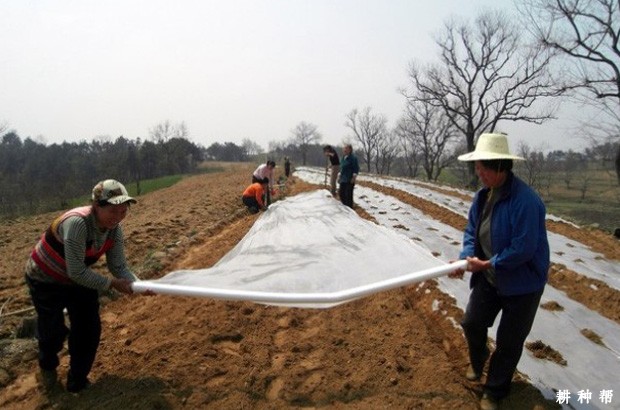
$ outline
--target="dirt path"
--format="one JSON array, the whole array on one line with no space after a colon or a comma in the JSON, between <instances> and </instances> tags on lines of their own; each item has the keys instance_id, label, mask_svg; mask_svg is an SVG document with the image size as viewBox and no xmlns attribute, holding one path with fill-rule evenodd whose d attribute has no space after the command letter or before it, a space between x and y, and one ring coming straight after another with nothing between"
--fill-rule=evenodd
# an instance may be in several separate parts
<instances>
[{"instance_id":1,"label":"dirt path","mask_svg":"<svg viewBox=\"0 0 620 410\"><path fill-rule=\"evenodd\" d=\"M18 316L5 317L1 323L0 408L7 409L115 409L122 408L145 409L207 408L220 409L287 409L294 408L367 409L384 408L477 409L481 384L466 382L463 376L467 363L463 334L455 324L462 313L450 298L436 288L433 280L417 285L386 292L326 310L297 309L266 306L244 302L164 296L122 298L105 303L102 309L103 331L102 341L91 377L94 385L79 395L63 393L44 395L35 382L36 352L32 339L8 339L18 324ZM142 278L157 278L174 269L211 266L231 249L251 227L257 216L247 214L240 204L240 193L248 183L253 164L230 167L227 172L192 176L165 190L142 196L124 224L130 261ZM0 226L0 259L5 263L0 284L0 303L6 302L5 313L30 306L22 281L22 267L29 251L55 213L24 219ZM520 377L509 400L503 403L502 409L558 408ZM288 187L289 195L317 188L296 180ZM62 356L60 374L66 376L67 356Z\"/></svg>"}]
</instances>

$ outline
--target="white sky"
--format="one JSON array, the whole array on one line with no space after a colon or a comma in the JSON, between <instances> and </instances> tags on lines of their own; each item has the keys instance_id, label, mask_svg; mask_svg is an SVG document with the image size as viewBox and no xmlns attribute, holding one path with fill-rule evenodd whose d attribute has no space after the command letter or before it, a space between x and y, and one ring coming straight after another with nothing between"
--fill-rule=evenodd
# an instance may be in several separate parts
<instances>
[{"instance_id":1,"label":"white sky","mask_svg":"<svg viewBox=\"0 0 620 410\"><path fill-rule=\"evenodd\" d=\"M348 134L344 116L354 108L372 107L374 112L385 114L392 126L402 113L404 99L396 90L407 85L407 69L410 61L431 61L437 51L430 35L440 30L445 19L453 15L468 17L489 6L512 10L511 0L446 0L424 1L402 0L249 0L212 1L116 0L106 1L76 0L0 0L0 120L23 137L42 138L45 143L86 140L101 136L148 137L149 130L161 121L186 122L192 140L207 147L215 142L254 140L266 148L270 141L285 141L301 120L317 125L324 142L339 144ZM583 142L572 137L565 120L537 128L524 124L503 127L511 134L513 150L518 139L536 148L579 149ZM575 116L567 112L564 119Z\"/></svg>"}]
</instances>

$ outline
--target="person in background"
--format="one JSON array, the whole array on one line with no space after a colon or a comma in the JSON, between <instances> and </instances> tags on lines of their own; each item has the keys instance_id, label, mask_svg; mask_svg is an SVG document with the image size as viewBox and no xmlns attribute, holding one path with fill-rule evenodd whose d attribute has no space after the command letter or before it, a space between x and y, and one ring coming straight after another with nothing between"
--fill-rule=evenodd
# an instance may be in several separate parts
<instances>
[{"instance_id":1,"label":"person in background","mask_svg":"<svg viewBox=\"0 0 620 410\"><path fill-rule=\"evenodd\" d=\"M476 193L469 211L460 259L467 259L467 270L473 273L470 280L471 294L461 323L469 349L470 364L465 377L471 381L479 380L490 354L489 366L480 405L483 410L497 409L499 401L509 394L512 378L520 359L526 338L530 332L547 279L550 262L550 252L545 223L545 206L534 190L512 173L513 161L524 159L509 154L507 138L505 134L481 134L474 151L457 158L462 161L474 161L476 172L484 187ZM501 310L502 314L496 336L496 346L491 355L487 345L487 333ZM464 269L450 273L452 278L463 278Z\"/></svg>"},{"instance_id":2,"label":"person in background","mask_svg":"<svg viewBox=\"0 0 620 410\"><path fill-rule=\"evenodd\" d=\"M252 183L259 183L265 179L269 180L269 184L265 191L265 197L264 201L267 206L271 204L271 195L275 193L273 186L274 178L274 169L276 166L275 161L269 160L264 164L259 165L253 173L252 178Z\"/></svg>"},{"instance_id":3,"label":"person in background","mask_svg":"<svg viewBox=\"0 0 620 410\"><path fill-rule=\"evenodd\" d=\"M331 193L335 197L337 192L336 189L336 183L338 178L338 174L340 167L340 162L339 157L335 149L330 145L326 145L323 149L324 155L328 158L329 162L329 166L331 169L330 177L330 181Z\"/></svg>"},{"instance_id":4,"label":"person in background","mask_svg":"<svg viewBox=\"0 0 620 410\"><path fill-rule=\"evenodd\" d=\"M242 195L242 203L248 207L249 211L253 214L257 213L260 210L267 210L267 205L263 202L264 192L267 188L269 184L268 178L265 178L258 182L255 182L248 186L244 191Z\"/></svg>"},{"instance_id":5,"label":"person in background","mask_svg":"<svg viewBox=\"0 0 620 410\"><path fill-rule=\"evenodd\" d=\"M343 158L340 164L340 177L339 181L340 185L340 190L339 194L342 203L348 207L353 208L353 193L354 187L359 170L359 166L357 158L352 152L352 147L349 143L343 146Z\"/></svg>"},{"instance_id":6,"label":"person in background","mask_svg":"<svg viewBox=\"0 0 620 410\"><path fill-rule=\"evenodd\" d=\"M69 210L54 220L34 248L26 264L25 278L37 316L38 357L39 373L37 377L47 391L52 391L58 384L57 368L59 364L58 355L68 335L68 347L70 358L66 386L67 391L77 393L89 386L88 375L93 364L100 341L101 327L99 312L99 292L114 290L128 295L133 293L131 285L137 279L127 265L124 252L124 237L120 223L127 215L131 205L137 201L129 196L124 186L116 180L110 179L97 183L92 191L92 201L90 205ZM105 276L90 268L102 255L106 256L107 267L113 277ZM65 308L68 314L70 327L65 326Z\"/></svg>"},{"instance_id":7,"label":"person in background","mask_svg":"<svg viewBox=\"0 0 620 410\"><path fill-rule=\"evenodd\" d=\"M284 158L284 167L285 177L288 179L290 177L291 167L291 163L287 155Z\"/></svg>"}]
</instances>

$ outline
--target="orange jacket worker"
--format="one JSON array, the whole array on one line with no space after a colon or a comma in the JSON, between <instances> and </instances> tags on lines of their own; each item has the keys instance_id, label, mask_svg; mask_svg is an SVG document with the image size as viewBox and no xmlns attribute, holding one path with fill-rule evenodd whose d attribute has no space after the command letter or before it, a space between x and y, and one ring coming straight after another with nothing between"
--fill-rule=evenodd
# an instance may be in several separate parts
<instances>
[{"instance_id":1,"label":"orange jacket worker","mask_svg":"<svg viewBox=\"0 0 620 410\"><path fill-rule=\"evenodd\" d=\"M266 209L265 205L263 201L263 197L269 183L268 178L264 178L259 182L253 183L246 188L243 193L242 198L242 202L247 206L251 213L257 213L261 209Z\"/></svg>"}]
</instances>

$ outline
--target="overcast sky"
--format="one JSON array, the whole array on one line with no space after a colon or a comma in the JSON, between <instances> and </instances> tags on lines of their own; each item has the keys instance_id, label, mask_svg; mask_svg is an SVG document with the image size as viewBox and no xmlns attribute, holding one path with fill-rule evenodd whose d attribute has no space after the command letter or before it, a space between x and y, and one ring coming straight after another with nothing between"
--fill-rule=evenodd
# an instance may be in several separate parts
<instances>
[{"instance_id":1,"label":"overcast sky","mask_svg":"<svg viewBox=\"0 0 620 410\"><path fill-rule=\"evenodd\" d=\"M470 17L489 6L512 10L511 0L193 0L189 1L151 0L74 0L0 0L0 120L23 137L41 138L46 143L86 140L101 136L147 137L151 128L164 121L186 122L191 140L207 147L215 142L240 142L247 137L267 148L269 141L285 141L299 122L304 121L317 125L325 143L341 144L350 132L344 125L346 112L371 106L374 112L384 114L393 126L403 111L404 99L396 89L407 85L407 71L410 61L431 61L438 52L432 38L449 16ZM564 119L542 127L514 124L502 127L509 133L513 150L520 139L534 147L579 149L583 143L570 135L572 113L560 113Z\"/></svg>"}]
</instances>

